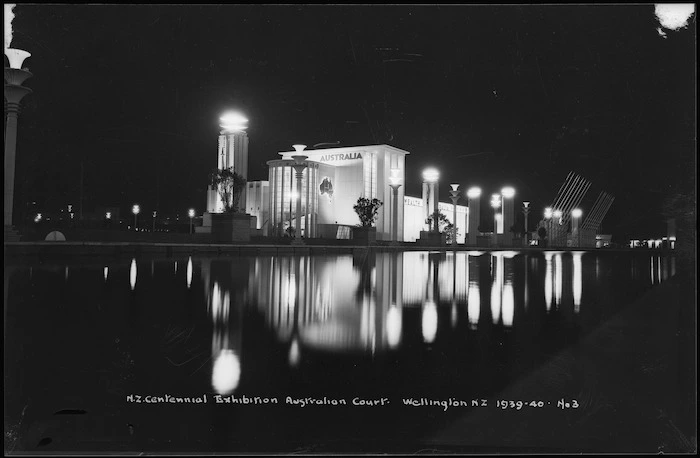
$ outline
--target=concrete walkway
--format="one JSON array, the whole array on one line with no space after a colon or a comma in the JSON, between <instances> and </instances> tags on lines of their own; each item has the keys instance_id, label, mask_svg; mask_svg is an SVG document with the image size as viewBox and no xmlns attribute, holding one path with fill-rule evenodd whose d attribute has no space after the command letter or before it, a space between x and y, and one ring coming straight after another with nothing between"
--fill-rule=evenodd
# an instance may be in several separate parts
<instances>
[{"instance_id":1,"label":"concrete walkway","mask_svg":"<svg viewBox=\"0 0 700 458\"><path fill-rule=\"evenodd\" d=\"M695 325L695 306L690 289L681 285L682 279L676 277L658 286L588 335L577 345L558 354L546 364L510 386L494 397L493 404L497 400L538 400L552 401L553 405L540 409L527 407L520 410L476 409L454 421L428 440L437 449L521 453L526 450L548 453L697 453ZM578 401L579 408L557 409L554 401L561 398Z\"/></svg>"}]
</instances>

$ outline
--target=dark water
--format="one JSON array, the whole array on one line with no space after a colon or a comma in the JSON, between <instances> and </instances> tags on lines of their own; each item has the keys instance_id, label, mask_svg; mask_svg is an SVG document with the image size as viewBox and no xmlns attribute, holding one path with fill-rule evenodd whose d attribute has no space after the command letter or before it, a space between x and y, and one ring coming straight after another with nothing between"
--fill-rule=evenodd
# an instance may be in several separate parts
<instances>
[{"instance_id":1,"label":"dark water","mask_svg":"<svg viewBox=\"0 0 700 458\"><path fill-rule=\"evenodd\" d=\"M676 273L676 260L671 256L600 253L436 252L364 253L351 255L147 258L123 259L75 258L64 261L6 264L5 351L6 451L255 451L280 452L351 451L410 452L442 449L432 439L475 411L487 417L480 435L499 425L506 411L497 404L503 392L522 382L567 349L573 351L574 365L567 378L530 383L521 400L543 402L524 409L542 412L534 421L558 423L572 420L571 411L557 407L557 402L579 397L586 370L576 367L577 344L595 329ZM550 444L538 439L531 447L545 451Z\"/></svg>"}]
</instances>

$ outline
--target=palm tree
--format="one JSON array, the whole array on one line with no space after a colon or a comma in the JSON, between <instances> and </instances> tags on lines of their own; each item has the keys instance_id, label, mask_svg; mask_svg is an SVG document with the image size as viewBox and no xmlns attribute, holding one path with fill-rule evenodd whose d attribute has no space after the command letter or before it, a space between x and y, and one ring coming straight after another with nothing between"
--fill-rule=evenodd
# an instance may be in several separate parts
<instances>
[{"instance_id":1,"label":"palm tree","mask_svg":"<svg viewBox=\"0 0 700 458\"><path fill-rule=\"evenodd\" d=\"M221 169L215 169L210 174L210 179L212 184L216 189L224 205L224 212L229 213L235 213L239 211L239 204L242 191L247 181L240 175L234 171L233 167Z\"/></svg>"}]
</instances>

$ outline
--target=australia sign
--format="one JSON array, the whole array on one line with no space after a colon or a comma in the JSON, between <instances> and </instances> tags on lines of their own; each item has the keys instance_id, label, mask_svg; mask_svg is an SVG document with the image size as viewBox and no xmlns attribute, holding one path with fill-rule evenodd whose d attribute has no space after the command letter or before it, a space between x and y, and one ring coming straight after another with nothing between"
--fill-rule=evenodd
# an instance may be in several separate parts
<instances>
[{"instance_id":1,"label":"australia sign","mask_svg":"<svg viewBox=\"0 0 700 458\"><path fill-rule=\"evenodd\" d=\"M324 163L344 161L361 160L362 156L361 152L349 152L351 153L346 153L326 154L322 155L317 159L312 160L318 160L318 162Z\"/></svg>"}]
</instances>

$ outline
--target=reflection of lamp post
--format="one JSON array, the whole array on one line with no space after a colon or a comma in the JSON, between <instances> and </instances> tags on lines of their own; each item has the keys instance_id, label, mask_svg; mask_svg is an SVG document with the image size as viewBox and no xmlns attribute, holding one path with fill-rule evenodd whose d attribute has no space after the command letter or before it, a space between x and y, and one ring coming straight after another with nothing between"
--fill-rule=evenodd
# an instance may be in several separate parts
<instances>
[{"instance_id":1,"label":"reflection of lamp post","mask_svg":"<svg viewBox=\"0 0 700 458\"><path fill-rule=\"evenodd\" d=\"M138 215L140 211L140 207L138 204L134 204L132 208L132 211L134 215L134 229L137 230L137 215Z\"/></svg>"},{"instance_id":2,"label":"reflection of lamp post","mask_svg":"<svg viewBox=\"0 0 700 458\"><path fill-rule=\"evenodd\" d=\"M398 240L398 227L399 223L398 218L398 204L399 206L398 193L400 186L401 188L400 177L397 175L400 173L400 169L395 168L391 170L391 175L389 178L390 184L388 185L392 188L393 194L392 221L392 233L391 240L396 243Z\"/></svg>"},{"instance_id":3,"label":"reflection of lamp post","mask_svg":"<svg viewBox=\"0 0 700 458\"><path fill-rule=\"evenodd\" d=\"M193 219L195 215L195 209L189 209L188 214L188 215L190 219L190 234L192 234L193 230Z\"/></svg>"},{"instance_id":4,"label":"reflection of lamp post","mask_svg":"<svg viewBox=\"0 0 700 458\"><path fill-rule=\"evenodd\" d=\"M528 201L524 201L523 204L522 210L524 217L525 240L525 245L529 247L529 240L528 219L528 215L530 211L529 204L531 203Z\"/></svg>"},{"instance_id":5,"label":"reflection of lamp post","mask_svg":"<svg viewBox=\"0 0 700 458\"><path fill-rule=\"evenodd\" d=\"M438 225L438 190L437 183L439 179L439 173L437 169L433 168L428 168L423 171L422 175L424 182L424 190L427 186L427 192L430 196L426 204L428 212L428 218L432 216L434 225L432 230L430 231L439 232Z\"/></svg>"},{"instance_id":6,"label":"reflection of lamp post","mask_svg":"<svg viewBox=\"0 0 700 458\"><path fill-rule=\"evenodd\" d=\"M579 221L582 214L582 210L577 208L572 210L571 214L572 216L572 238L576 236L576 246L580 248L580 240Z\"/></svg>"},{"instance_id":7,"label":"reflection of lamp post","mask_svg":"<svg viewBox=\"0 0 700 458\"><path fill-rule=\"evenodd\" d=\"M456 206L459 199L459 184L450 184L451 189L450 192L450 197L452 201L453 205L453 224L452 243L452 247L456 249L457 241L456 243L457 233L457 217Z\"/></svg>"},{"instance_id":8,"label":"reflection of lamp post","mask_svg":"<svg viewBox=\"0 0 700 458\"><path fill-rule=\"evenodd\" d=\"M501 205L501 198L499 194L492 194L491 202L490 203L494 210L494 226L492 244L496 247L498 244L498 235L497 231L498 221L498 209Z\"/></svg>"},{"instance_id":9,"label":"reflection of lamp post","mask_svg":"<svg viewBox=\"0 0 700 458\"><path fill-rule=\"evenodd\" d=\"M303 174L304 170L307 166L306 162L307 156L301 154L306 147L306 145L295 144L297 145L292 145L298 154L291 157L294 161L293 167L296 173L297 190L296 215L297 221L295 227L295 243L303 243L301 239L301 214L302 210L301 208L302 184Z\"/></svg>"},{"instance_id":10,"label":"reflection of lamp post","mask_svg":"<svg viewBox=\"0 0 700 458\"><path fill-rule=\"evenodd\" d=\"M4 195L4 223L6 234L12 227L16 149L18 115L20 103L23 97L32 92L29 88L22 86L23 81L33 76L28 70L21 68L25 59L31 56L30 52L6 47L5 52L11 67L4 67L5 88L4 92L6 103L5 150Z\"/></svg>"},{"instance_id":11,"label":"reflection of lamp post","mask_svg":"<svg viewBox=\"0 0 700 458\"><path fill-rule=\"evenodd\" d=\"M548 241L551 241L551 227L552 209L551 207L547 207L544 211L544 215L547 234L546 234ZM547 242L547 246L551 245Z\"/></svg>"}]
</instances>

